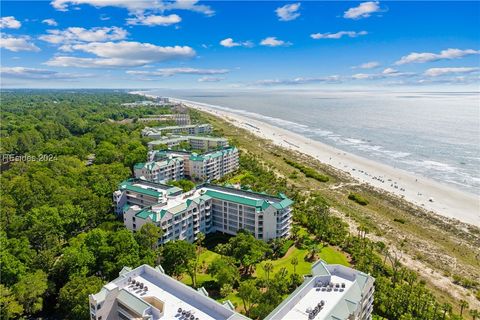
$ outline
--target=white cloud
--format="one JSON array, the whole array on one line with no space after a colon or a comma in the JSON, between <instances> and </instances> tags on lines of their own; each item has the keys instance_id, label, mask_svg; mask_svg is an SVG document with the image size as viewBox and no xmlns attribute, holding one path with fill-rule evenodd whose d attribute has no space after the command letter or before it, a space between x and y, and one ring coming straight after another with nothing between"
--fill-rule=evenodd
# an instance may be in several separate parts
<instances>
[{"instance_id":1,"label":"white cloud","mask_svg":"<svg viewBox=\"0 0 480 320\"><path fill-rule=\"evenodd\" d=\"M227 38L220 41L220 45L221 45L228 48L240 46L247 47L252 47L253 45L254 44L250 41L239 42L235 42L232 38Z\"/></svg>"},{"instance_id":2,"label":"white cloud","mask_svg":"<svg viewBox=\"0 0 480 320\"><path fill-rule=\"evenodd\" d=\"M299 77L291 79L273 79L259 80L254 83L257 85L269 86L278 85L296 85L312 83L339 83L341 80L340 76L336 75L325 77Z\"/></svg>"},{"instance_id":3,"label":"white cloud","mask_svg":"<svg viewBox=\"0 0 480 320\"><path fill-rule=\"evenodd\" d=\"M1 76L7 78L32 79L50 80L59 79L72 79L89 77L93 77L93 75L89 74L62 73L54 71L43 69L32 68L18 67L1 67L0 72Z\"/></svg>"},{"instance_id":4,"label":"white cloud","mask_svg":"<svg viewBox=\"0 0 480 320\"><path fill-rule=\"evenodd\" d=\"M216 12L209 7L210 6L205 5L201 5L197 4L199 0L175 0L177 1L168 2L164 4L164 9L162 10L183 10L192 11L205 14L205 15L209 16L213 16Z\"/></svg>"},{"instance_id":5,"label":"white cloud","mask_svg":"<svg viewBox=\"0 0 480 320\"><path fill-rule=\"evenodd\" d=\"M32 51L37 52L41 49L34 44L30 42L30 37L26 36L20 36L18 37L2 34L0 40L0 48L3 48L13 52L26 51Z\"/></svg>"},{"instance_id":6,"label":"white cloud","mask_svg":"<svg viewBox=\"0 0 480 320\"><path fill-rule=\"evenodd\" d=\"M95 27L90 29L86 29L81 27L70 27L64 30L47 30L47 34L39 36L39 39L54 44L65 44L83 42L91 42L104 41L121 40L125 39L127 35L127 31L121 28L117 27Z\"/></svg>"},{"instance_id":7,"label":"white cloud","mask_svg":"<svg viewBox=\"0 0 480 320\"><path fill-rule=\"evenodd\" d=\"M391 68L387 68L383 70L382 73L383 74L387 75L391 75L395 74L396 75L400 74L397 69Z\"/></svg>"},{"instance_id":8,"label":"white cloud","mask_svg":"<svg viewBox=\"0 0 480 320\"><path fill-rule=\"evenodd\" d=\"M280 46L290 46L291 44L290 42L286 42L282 40L280 40L275 37L267 37L260 42L260 45L265 46L275 47Z\"/></svg>"},{"instance_id":9,"label":"white cloud","mask_svg":"<svg viewBox=\"0 0 480 320\"><path fill-rule=\"evenodd\" d=\"M480 50L466 49L467 50L456 49L448 48L450 49L443 50L439 53L431 53L427 52L421 53L413 52L403 57L394 64L399 65L411 63L423 63L436 61L441 60L448 60L461 58L469 55L480 54Z\"/></svg>"},{"instance_id":10,"label":"white cloud","mask_svg":"<svg viewBox=\"0 0 480 320\"><path fill-rule=\"evenodd\" d=\"M1 17L0 20L0 29L6 28L13 29L17 29L21 27L21 22L17 20L16 20L14 16L9 16L5 17Z\"/></svg>"},{"instance_id":11,"label":"white cloud","mask_svg":"<svg viewBox=\"0 0 480 320\"><path fill-rule=\"evenodd\" d=\"M42 20L42 23L46 24L50 26L58 26L58 23L53 19L46 19Z\"/></svg>"},{"instance_id":12,"label":"white cloud","mask_svg":"<svg viewBox=\"0 0 480 320\"><path fill-rule=\"evenodd\" d=\"M142 15L137 16L134 18L130 18L126 20L128 25L134 25L157 26L167 26L181 22L181 17L175 14L171 14L167 16L159 15L146 15L148 16Z\"/></svg>"},{"instance_id":13,"label":"white cloud","mask_svg":"<svg viewBox=\"0 0 480 320\"><path fill-rule=\"evenodd\" d=\"M73 51L81 51L94 54L97 58L83 58L67 56L57 56L46 62L45 65L67 67L76 67L95 68L104 67L108 68L117 67L125 67L140 66L163 61L188 58L194 57L196 53L191 47L185 46L172 46L164 47L158 46L148 43L122 41L120 42L94 42L83 44L70 45L68 48Z\"/></svg>"},{"instance_id":14,"label":"white cloud","mask_svg":"<svg viewBox=\"0 0 480 320\"><path fill-rule=\"evenodd\" d=\"M275 11L280 21L289 21L294 20L300 16L300 14L298 11L301 5L301 3L295 3L291 4L288 4L278 8Z\"/></svg>"},{"instance_id":15,"label":"white cloud","mask_svg":"<svg viewBox=\"0 0 480 320\"><path fill-rule=\"evenodd\" d=\"M202 77L196 80L199 82L219 82L225 79L226 78L220 77L211 77L206 76Z\"/></svg>"},{"instance_id":16,"label":"white cloud","mask_svg":"<svg viewBox=\"0 0 480 320\"><path fill-rule=\"evenodd\" d=\"M370 74L362 73L358 73L351 76L352 79L357 80L366 80L366 79L370 80L381 79L397 77L412 77L417 75L414 73L400 72L397 70L393 68L387 68L382 71L383 72L375 73L368 73Z\"/></svg>"},{"instance_id":17,"label":"white cloud","mask_svg":"<svg viewBox=\"0 0 480 320\"><path fill-rule=\"evenodd\" d=\"M341 32L331 33L320 33L310 34L311 38L316 39L339 39L343 37L343 36L347 36L351 38L354 38L360 36L366 35L369 33L366 31L362 31L358 32L352 31L339 31Z\"/></svg>"},{"instance_id":18,"label":"white cloud","mask_svg":"<svg viewBox=\"0 0 480 320\"><path fill-rule=\"evenodd\" d=\"M354 67L351 67L355 69L357 68L362 69L372 69L380 66L380 63L376 61L369 61L371 62L367 62Z\"/></svg>"},{"instance_id":19,"label":"white cloud","mask_svg":"<svg viewBox=\"0 0 480 320\"><path fill-rule=\"evenodd\" d=\"M369 74L360 73L352 75L352 78L358 80L367 79L371 78L372 74Z\"/></svg>"},{"instance_id":20,"label":"white cloud","mask_svg":"<svg viewBox=\"0 0 480 320\"><path fill-rule=\"evenodd\" d=\"M201 75L206 75L225 74L230 71L227 69L201 69L184 67L182 68L161 68L154 71L147 71L129 70L125 72L128 74L146 76L155 76L168 77L173 76L178 74Z\"/></svg>"},{"instance_id":21,"label":"white cloud","mask_svg":"<svg viewBox=\"0 0 480 320\"><path fill-rule=\"evenodd\" d=\"M199 0L184 0L170 1L148 0L72 0L54 0L50 3L54 8L60 11L68 11L70 5L90 5L98 8L110 6L113 7L118 7L126 9L132 14L136 15L145 13L146 11L159 12L170 10L185 10L199 12L209 16L214 15L214 11L209 6L197 4Z\"/></svg>"},{"instance_id":22,"label":"white cloud","mask_svg":"<svg viewBox=\"0 0 480 320\"><path fill-rule=\"evenodd\" d=\"M344 16L342 17L349 19L358 19L370 17L372 13L378 12L381 11L378 1L367 1L369 2L365 2L361 3L358 7L355 7L351 8L344 12Z\"/></svg>"},{"instance_id":23,"label":"white cloud","mask_svg":"<svg viewBox=\"0 0 480 320\"><path fill-rule=\"evenodd\" d=\"M425 71L424 74L425 76L434 77L452 74L457 74L462 73L462 74L475 72L479 70L479 68L475 67L448 67L444 68L431 68Z\"/></svg>"}]
</instances>

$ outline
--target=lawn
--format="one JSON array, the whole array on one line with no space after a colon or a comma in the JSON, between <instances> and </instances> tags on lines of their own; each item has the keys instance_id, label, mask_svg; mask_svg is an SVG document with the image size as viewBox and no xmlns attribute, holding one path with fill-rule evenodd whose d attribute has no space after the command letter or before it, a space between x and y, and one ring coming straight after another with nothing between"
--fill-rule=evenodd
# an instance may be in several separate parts
<instances>
[{"instance_id":1,"label":"lawn","mask_svg":"<svg viewBox=\"0 0 480 320\"><path fill-rule=\"evenodd\" d=\"M272 276L282 268L286 267L289 273L293 273L293 266L291 262L294 257L297 257L298 261L298 265L296 267L296 273L302 275L310 273L311 263L305 260L306 255L308 254L308 250L304 249L299 249L295 247L291 247L285 256L279 259L275 260L266 260L261 262L256 265L256 271L253 276L261 277L265 277L265 273L262 266L269 262L273 264L274 268L271 274Z\"/></svg>"},{"instance_id":2,"label":"lawn","mask_svg":"<svg viewBox=\"0 0 480 320\"><path fill-rule=\"evenodd\" d=\"M350 265L347 258L343 253L339 251L334 247L323 247L320 253L320 259L324 260L325 261L329 264L338 264L347 266L351 266Z\"/></svg>"},{"instance_id":3,"label":"lawn","mask_svg":"<svg viewBox=\"0 0 480 320\"><path fill-rule=\"evenodd\" d=\"M266 260L261 262L256 265L256 270L253 275L253 277L265 277L265 273L262 267L265 263L270 262L273 264L274 268L271 277L283 267L287 268L289 274L293 273L293 265L290 263L295 256L298 260L298 264L296 267L296 272L301 275L310 274L312 262L305 261L305 258L309 253L307 249L302 249L292 246L284 257L274 260ZM205 282L214 281L214 280L206 271L210 263L218 257L220 257L220 255L208 249L204 249L200 256L200 263L199 272L197 276L198 287L203 286ZM336 264L349 265L348 261L345 255L333 247L324 247L320 252L320 258L328 263ZM225 298L217 299L220 301L230 300L235 306L237 311L241 311L243 308L242 300L237 296L237 292L235 291ZM184 283L191 286L192 282L190 276L184 274L180 280Z\"/></svg>"},{"instance_id":4,"label":"lawn","mask_svg":"<svg viewBox=\"0 0 480 320\"><path fill-rule=\"evenodd\" d=\"M199 272L197 275L197 286L200 287L202 286L204 282L210 281L214 280L206 271L209 265L215 258L220 257L220 255L210 250L205 249L200 255L199 263L200 267L199 268ZM192 285L191 277L186 274L184 274L180 280L184 283L190 286Z\"/></svg>"},{"instance_id":5,"label":"lawn","mask_svg":"<svg viewBox=\"0 0 480 320\"><path fill-rule=\"evenodd\" d=\"M304 261L309 252L305 249L299 249L295 247L291 247L285 256L279 259L262 261L256 265L256 271L253 276L261 277L265 277L265 273L262 266L268 262L272 263L274 267L272 275L279 271L283 267L287 268L289 273L293 273L293 265L290 263L295 256L298 261L298 265L296 267L296 272L301 275L310 274L312 263L308 261ZM333 247L323 247L320 253L320 258L330 264L339 264L349 266L347 258L345 255Z\"/></svg>"}]
</instances>

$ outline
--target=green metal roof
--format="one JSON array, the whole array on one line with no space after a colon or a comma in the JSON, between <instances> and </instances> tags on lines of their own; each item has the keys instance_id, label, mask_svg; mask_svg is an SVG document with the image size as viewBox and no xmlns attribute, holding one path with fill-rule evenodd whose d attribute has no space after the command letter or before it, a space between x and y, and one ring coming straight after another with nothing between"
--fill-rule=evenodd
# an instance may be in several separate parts
<instances>
[{"instance_id":1,"label":"green metal roof","mask_svg":"<svg viewBox=\"0 0 480 320\"><path fill-rule=\"evenodd\" d=\"M145 163L136 163L134 166L135 169L142 169L145 165Z\"/></svg>"},{"instance_id":2,"label":"green metal roof","mask_svg":"<svg viewBox=\"0 0 480 320\"><path fill-rule=\"evenodd\" d=\"M202 161L210 159L217 158L223 156L223 155L233 151L236 150L236 147L227 147L225 148L217 151L209 152L201 154L192 153L190 157L188 158L192 161Z\"/></svg>"},{"instance_id":3,"label":"green metal roof","mask_svg":"<svg viewBox=\"0 0 480 320\"><path fill-rule=\"evenodd\" d=\"M132 185L130 182L124 182L124 183L120 185L120 189L122 189L139 193L144 194L155 197L159 197L163 194L160 192L155 190L149 189L144 188Z\"/></svg>"},{"instance_id":4,"label":"green metal roof","mask_svg":"<svg viewBox=\"0 0 480 320\"><path fill-rule=\"evenodd\" d=\"M272 204L277 210L286 208L293 204L293 201L291 199L287 198L283 199L279 202L276 202Z\"/></svg>"},{"instance_id":5,"label":"green metal roof","mask_svg":"<svg viewBox=\"0 0 480 320\"><path fill-rule=\"evenodd\" d=\"M163 218L166 213L165 209L158 212L155 212L153 211L149 208L142 210L135 215L137 217L145 220L145 219L149 218L154 222L158 222Z\"/></svg>"},{"instance_id":6,"label":"green metal roof","mask_svg":"<svg viewBox=\"0 0 480 320\"><path fill-rule=\"evenodd\" d=\"M263 210L267 208L269 204L264 200L263 199L259 200L249 198L238 195L223 193L218 191L210 190L206 190L205 194L213 198L236 203L240 204L254 207L259 208Z\"/></svg>"}]
</instances>

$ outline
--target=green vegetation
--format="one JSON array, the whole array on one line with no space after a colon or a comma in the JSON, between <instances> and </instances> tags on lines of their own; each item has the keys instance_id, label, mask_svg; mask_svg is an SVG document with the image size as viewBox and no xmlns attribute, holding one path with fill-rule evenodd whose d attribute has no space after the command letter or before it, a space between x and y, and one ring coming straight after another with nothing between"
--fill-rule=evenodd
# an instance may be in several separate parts
<instances>
[{"instance_id":1,"label":"green vegetation","mask_svg":"<svg viewBox=\"0 0 480 320\"><path fill-rule=\"evenodd\" d=\"M148 238L156 236L155 230L146 229L134 235L115 220L111 204L111 195L120 181L130 176L132 164L145 160L147 150L140 134L143 124L123 123L124 119L167 112L169 108L147 107L130 108L120 106L126 102L132 102L143 98L127 94L101 90L69 92L57 91L24 91L2 92L1 121L1 153L29 157L29 161L15 161L2 164L0 200L2 211L0 223L0 262L1 284L0 306L3 319L49 317L84 319L89 317L88 304L88 294L95 292L107 281L114 279L123 266L137 266L143 263L154 265L159 261L159 251ZM87 163L87 159L93 159L93 164Z\"/></svg>"},{"instance_id":2,"label":"green vegetation","mask_svg":"<svg viewBox=\"0 0 480 320\"><path fill-rule=\"evenodd\" d=\"M348 197L348 199L353 201L363 206L364 206L368 205L368 201L363 197L359 195L354 193L350 193Z\"/></svg>"},{"instance_id":3,"label":"green vegetation","mask_svg":"<svg viewBox=\"0 0 480 320\"><path fill-rule=\"evenodd\" d=\"M189 191L195 188L195 183L191 181L186 179L181 179L183 180L174 181L170 181L169 180L168 185L175 186L180 188L185 192Z\"/></svg>"},{"instance_id":4,"label":"green vegetation","mask_svg":"<svg viewBox=\"0 0 480 320\"><path fill-rule=\"evenodd\" d=\"M320 182L327 182L329 181L329 177L325 175L319 174L316 170L289 159L285 158L284 157L284 161L291 166L301 171L307 177L312 178Z\"/></svg>"}]
</instances>

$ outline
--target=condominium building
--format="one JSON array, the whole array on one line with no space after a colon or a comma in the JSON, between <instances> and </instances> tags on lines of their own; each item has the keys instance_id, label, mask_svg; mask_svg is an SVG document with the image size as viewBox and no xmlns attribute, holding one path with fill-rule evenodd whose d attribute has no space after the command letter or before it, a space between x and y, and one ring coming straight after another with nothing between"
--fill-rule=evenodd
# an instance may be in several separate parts
<instances>
[{"instance_id":1,"label":"condominium building","mask_svg":"<svg viewBox=\"0 0 480 320\"><path fill-rule=\"evenodd\" d=\"M228 300L222 304L210 298L207 291L203 287L196 290L165 274L161 266L153 267L143 265L133 269L125 267L119 272L119 277L107 284L97 293L89 295L90 315L91 320L141 319L146 320L168 320L172 319L187 320L246 320L250 319L234 311L234 305ZM375 278L361 272L341 265L329 265L322 261L313 264L311 276L306 276L303 284L299 287L265 318L265 320L366 320L371 319Z\"/></svg>"},{"instance_id":2,"label":"condominium building","mask_svg":"<svg viewBox=\"0 0 480 320\"><path fill-rule=\"evenodd\" d=\"M118 214L122 214L125 209L131 206L135 206L146 207L158 204L159 203L165 202L167 197L174 197L182 193L184 191L177 187L160 184L138 179L133 179L133 178L124 181L118 185L118 189L113 194L113 199L115 206L115 212Z\"/></svg>"},{"instance_id":3,"label":"condominium building","mask_svg":"<svg viewBox=\"0 0 480 320\"><path fill-rule=\"evenodd\" d=\"M207 136L181 135L170 135L168 136L164 136L157 140L152 141L148 143L149 150L154 150L160 147L166 147L171 148L179 145L182 143L188 143L190 148L194 150L201 150L206 151L214 149L223 148L227 147L229 144L227 139L225 138Z\"/></svg>"},{"instance_id":4,"label":"condominium building","mask_svg":"<svg viewBox=\"0 0 480 320\"><path fill-rule=\"evenodd\" d=\"M370 320L373 304L374 283L375 279L369 275L354 269L340 265L329 265L322 261L319 261L312 266L312 276L306 277L303 284L299 287L285 300L264 319L267 320L343 320Z\"/></svg>"},{"instance_id":5,"label":"condominium building","mask_svg":"<svg viewBox=\"0 0 480 320\"><path fill-rule=\"evenodd\" d=\"M221 232L234 235L241 229L249 231L258 239L269 240L275 238L285 237L289 235L291 220L291 206L294 202L282 194L275 196L232 188L208 184L204 184L189 192L181 194L174 192L162 192L156 204L146 205L134 204L130 202L116 203L116 208L123 213L124 223L129 230L138 231L147 222L153 223L160 227L164 230L164 235L158 242L163 243L173 240L184 240L193 242L199 232L206 234L213 232ZM165 186L159 185L157 189L161 189Z\"/></svg>"},{"instance_id":6,"label":"condominium building","mask_svg":"<svg viewBox=\"0 0 480 320\"><path fill-rule=\"evenodd\" d=\"M145 180L155 182L162 183L174 180L174 181L179 180L184 178L184 159L181 157L168 155L157 161L152 161L144 163L138 163L134 165L134 176L137 178L141 178Z\"/></svg>"},{"instance_id":7,"label":"condominium building","mask_svg":"<svg viewBox=\"0 0 480 320\"><path fill-rule=\"evenodd\" d=\"M239 166L239 156L237 147L229 147L219 150L213 151L200 154L184 151L165 150L149 152L148 157L149 161L145 163L139 163L134 166L134 174L136 178L142 178L149 181L163 183L172 180L178 180L187 177L191 179L199 180L203 181L220 179L224 176L237 170Z\"/></svg>"},{"instance_id":8,"label":"condominium building","mask_svg":"<svg viewBox=\"0 0 480 320\"><path fill-rule=\"evenodd\" d=\"M176 280L165 274L160 265L154 268L147 265L143 265L133 269L125 267L119 272L119 277L107 284L97 293L89 295L90 313L90 320L140 319L145 320L170 320L174 319L191 320L240 320L249 319L234 311L232 304L228 300L222 304L208 297L208 293L203 287L196 290Z\"/></svg>"},{"instance_id":9,"label":"condominium building","mask_svg":"<svg viewBox=\"0 0 480 320\"><path fill-rule=\"evenodd\" d=\"M176 113L172 114L154 115L149 115L138 119L139 122L143 122L158 121L162 122L165 121L173 121L178 125L182 126L191 124L191 120L189 114L183 113Z\"/></svg>"},{"instance_id":10,"label":"condominium building","mask_svg":"<svg viewBox=\"0 0 480 320\"><path fill-rule=\"evenodd\" d=\"M167 133L178 134L187 134L191 135L204 134L209 134L212 130L212 126L209 124L199 124L195 125L172 126L162 127L147 127L142 130L142 136L153 138L159 138L163 135Z\"/></svg>"},{"instance_id":11,"label":"condominium building","mask_svg":"<svg viewBox=\"0 0 480 320\"><path fill-rule=\"evenodd\" d=\"M239 155L237 147L230 147L219 150L202 154L194 154L189 155L188 159L185 163L185 175L192 178L196 178L202 180L214 180L219 179L228 174L239 169Z\"/></svg>"}]
</instances>

